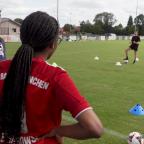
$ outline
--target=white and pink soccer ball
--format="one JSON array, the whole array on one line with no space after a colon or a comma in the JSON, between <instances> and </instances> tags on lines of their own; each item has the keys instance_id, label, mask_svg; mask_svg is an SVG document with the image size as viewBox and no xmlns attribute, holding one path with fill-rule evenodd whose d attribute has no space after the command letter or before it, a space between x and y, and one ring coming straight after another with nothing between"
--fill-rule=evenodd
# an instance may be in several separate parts
<instances>
[{"instance_id":1,"label":"white and pink soccer ball","mask_svg":"<svg viewBox=\"0 0 144 144\"><path fill-rule=\"evenodd\" d=\"M141 134L138 132L131 132L128 137L128 144L144 144L144 139L143 139Z\"/></svg>"}]
</instances>

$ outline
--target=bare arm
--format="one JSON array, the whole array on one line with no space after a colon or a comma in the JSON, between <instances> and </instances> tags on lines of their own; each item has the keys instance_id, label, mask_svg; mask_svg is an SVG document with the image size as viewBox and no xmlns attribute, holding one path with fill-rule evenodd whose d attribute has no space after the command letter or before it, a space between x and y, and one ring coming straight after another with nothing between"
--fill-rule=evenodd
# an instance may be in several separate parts
<instances>
[{"instance_id":1,"label":"bare arm","mask_svg":"<svg viewBox=\"0 0 144 144\"><path fill-rule=\"evenodd\" d=\"M62 105L64 110L65 110L69 111L72 115L74 118L77 114L76 120L77 119L78 122L74 124L69 125L61 126L52 130L49 134L45 135L45 137L51 137L56 136L56 137L60 144L62 143L61 140L62 137L66 137L76 139L80 139L97 138L101 137L101 136L103 132L103 127L99 119L96 115L92 109L87 109L89 106L88 102L81 96L75 85L66 72L61 72L61 70L59 76L55 78L55 79L57 83L56 88L55 95L57 95L58 100ZM82 110L84 110L85 108L85 111ZM84 111L82 112L79 111Z\"/></svg>"},{"instance_id":2,"label":"bare arm","mask_svg":"<svg viewBox=\"0 0 144 144\"><path fill-rule=\"evenodd\" d=\"M45 137L59 136L60 137L67 137L75 139L80 139L82 140L90 138L97 138L101 137L101 136L103 132L103 127L99 119L93 111L94 110L88 110L84 112L77 118L78 122L78 123L70 125L64 126L60 126L60 127L53 130L52 131L52 132L44 136Z\"/></svg>"},{"instance_id":3,"label":"bare arm","mask_svg":"<svg viewBox=\"0 0 144 144\"><path fill-rule=\"evenodd\" d=\"M103 131L103 127L99 119L93 111L94 110L88 110L84 112L77 118L78 122L77 124L65 126L61 126L60 128L56 129L56 133L61 136L77 139L81 139L94 138L98 138L102 135Z\"/></svg>"},{"instance_id":4,"label":"bare arm","mask_svg":"<svg viewBox=\"0 0 144 144\"><path fill-rule=\"evenodd\" d=\"M133 43L138 44L140 43L140 41L136 42L137 41L133 41Z\"/></svg>"}]
</instances>

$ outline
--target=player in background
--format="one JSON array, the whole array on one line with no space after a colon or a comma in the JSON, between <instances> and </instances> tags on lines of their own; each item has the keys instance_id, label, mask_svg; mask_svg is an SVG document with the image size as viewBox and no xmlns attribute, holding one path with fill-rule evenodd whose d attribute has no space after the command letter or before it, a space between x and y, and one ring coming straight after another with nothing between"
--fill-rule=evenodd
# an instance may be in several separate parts
<instances>
[{"instance_id":1,"label":"player in background","mask_svg":"<svg viewBox=\"0 0 144 144\"><path fill-rule=\"evenodd\" d=\"M137 54L140 40L140 36L139 36L138 32L135 32L133 37L132 37L130 46L125 50L125 54L126 58L125 56L124 61L126 63L128 63L129 58L128 57L128 52L131 50L135 51L134 52L134 58L133 65L137 60Z\"/></svg>"},{"instance_id":2,"label":"player in background","mask_svg":"<svg viewBox=\"0 0 144 144\"><path fill-rule=\"evenodd\" d=\"M6 59L6 56L5 51L6 53L5 48L5 44L4 40L0 37L0 61Z\"/></svg>"},{"instance_id":3,"label":"player in background","mask_svg":"<svg viewBox=\"0 0 144 144\"><path fill-rule=\"evenodd\" d=\"M17 143L24 144L63 144L63 137L67 137L75 139L80 139L97 138L101 137L103 131L103 127L100 120L93 110L89 103L85 99L79 92L75 85L66 71L58 67L54 67L45 61L50 58L56 49L58 44L58 36L59 26L57 21L52 17L46 13L38 11L31 14L25 18L21 26L20 33L20 37L22 43L20 47L17 51L13 59L0 62L0 131L1 135L0 139L0 143L6 144L9 143L13 144ZM62 113L63 110L69 111L71 114L77 121L76 123L67 125L61 125Z\"/></svg>"}]
</instances>

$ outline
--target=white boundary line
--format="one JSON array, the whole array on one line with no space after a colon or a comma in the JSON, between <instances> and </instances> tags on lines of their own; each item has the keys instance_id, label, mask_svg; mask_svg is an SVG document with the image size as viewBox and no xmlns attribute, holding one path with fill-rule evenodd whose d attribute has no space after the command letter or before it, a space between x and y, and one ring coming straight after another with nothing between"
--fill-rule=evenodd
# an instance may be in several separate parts
<instances>
[{"instance_id":1,"label":"white boundary line","mask_svg":"<svg viewBox=\"0 0 144 144\"><path fill-rule=\"evenodd\" d=\"M107 134L112 135L110 136L114 136L121 139L126 140L127 140L128 136L125 135L120 133L120 132L115 131L107 128L104 128L104 132Z\"/></svg>"}]
</instances>

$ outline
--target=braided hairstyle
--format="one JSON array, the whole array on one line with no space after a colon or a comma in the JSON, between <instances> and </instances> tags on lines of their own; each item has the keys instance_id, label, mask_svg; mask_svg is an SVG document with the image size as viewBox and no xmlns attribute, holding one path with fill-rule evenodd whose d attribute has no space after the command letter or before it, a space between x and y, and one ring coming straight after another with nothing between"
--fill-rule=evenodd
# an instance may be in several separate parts
<instances>
[{"instance_id":1,"label":"braided hairstyle","mask_svg":"<svg viewBox=\"0 0 144 144\"><path fill-rule=\"evenodd\" d=\"M21 126L24 113L25 92L31 70L32 60L33 55L38 52L42 52L57 40L59 27L58 23L54 18L43 12L38 11L31 14L25 18L21 26L20 32L20 36L22 44L18 50L17 51L12 61L5 80L4 79L3 94L1 97L0 104L0 132L4 135L5 139L4 143L8 143L9 139L14 139L16 144L17 142L18 144L21 130Z\"/></svg>"}]
</instances>

